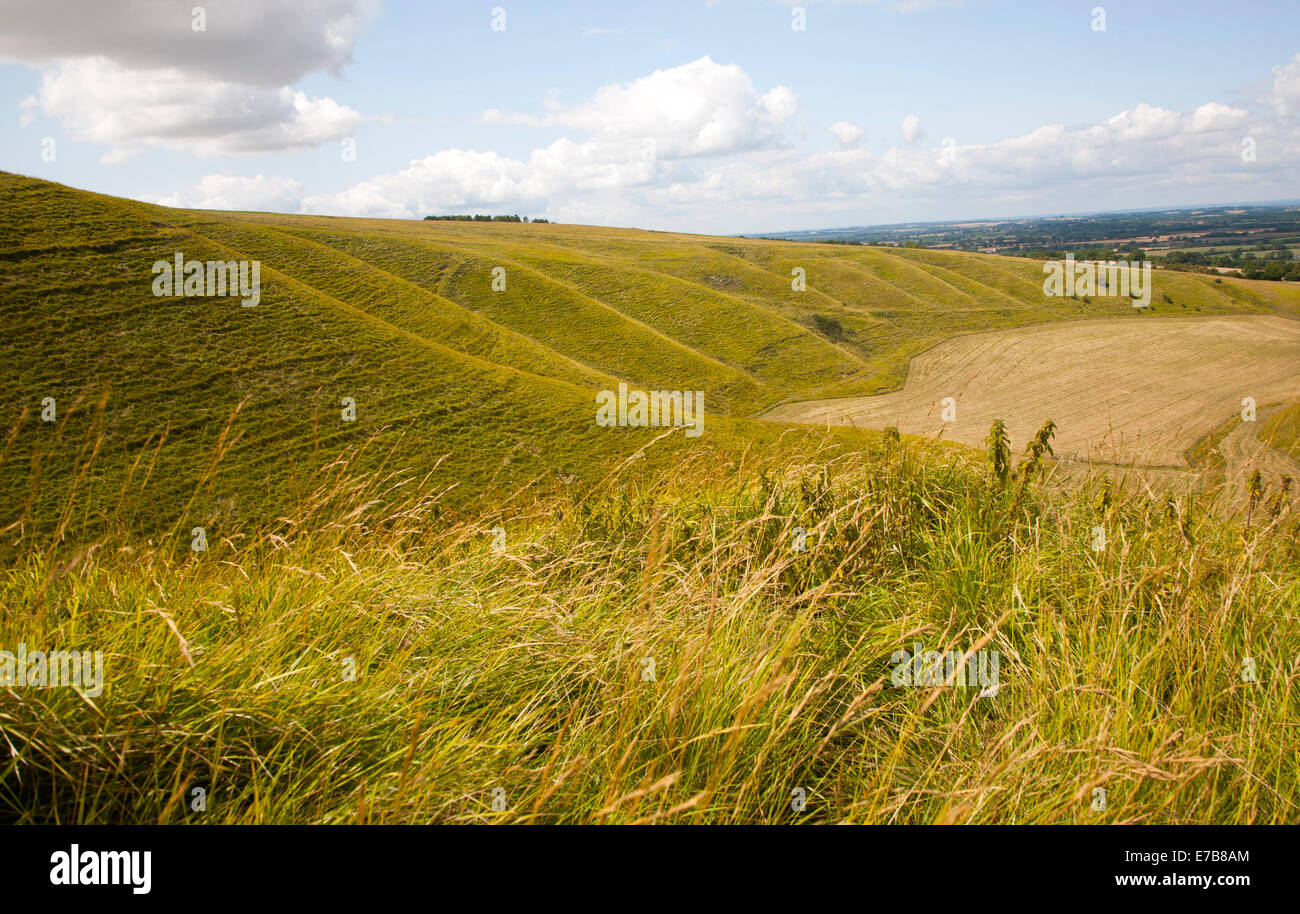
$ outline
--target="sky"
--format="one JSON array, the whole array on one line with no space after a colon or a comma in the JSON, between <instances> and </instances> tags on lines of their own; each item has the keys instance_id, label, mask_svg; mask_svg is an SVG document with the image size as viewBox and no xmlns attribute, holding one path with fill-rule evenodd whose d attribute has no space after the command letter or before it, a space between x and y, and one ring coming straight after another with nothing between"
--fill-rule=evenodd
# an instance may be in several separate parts
<instances>
[{"instance_id":1,"label":"sky","mask_svg":"<svg viewBox=\"0 0 1300 914\"><path fill-rule=\"evenodd\" d=\"M402 218L451 213L519 214L558 221L720 234L1270 201L1300 196L1300 3L935 0L656 0L652 3L366 0L0 0L0 168L81 188L173 206Z\"/></svg>"}]
</instances>

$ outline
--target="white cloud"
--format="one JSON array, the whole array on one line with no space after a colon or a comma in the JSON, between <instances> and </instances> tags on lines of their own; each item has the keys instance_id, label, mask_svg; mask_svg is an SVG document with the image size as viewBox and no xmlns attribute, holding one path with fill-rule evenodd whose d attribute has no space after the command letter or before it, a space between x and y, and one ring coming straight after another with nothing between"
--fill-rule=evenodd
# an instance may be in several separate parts
<instances>
[{"instance_id":1,"label":"white cloud","mask_svg":"<svg viewBox=\"0 0 1300 914\"><path fill-rule=\"evenodd\" d=\"M565 107L548 98L542 116L486 110L481 119L489 123L572 128L591 136L579 141L565 137L532 151L526 162L490 153L448 149L414 162L398 173L376 176L337 194L318 194L304 200L306 209L344 215L408 217L465 208L527 210L550 203L580 207L584 197L646 188L690 172L684 162L788 145L779 128L797 110L797 99L788 88L779 86L760 94L739 66L718 64L705 57L682 66L658 71L627 84L614 84L599 89L588 102Z\"/></svg>"},{"instance_id":2,"label":"white cloud","mask_svg":"<svg viewBox=\"0 0 1300 914\"><path fill-rule=\"evenodd\" d=\"M405 169L394 174L375 176L340 193L309 196L302 202L306 210L342 215L404 218L442 212L453 209L513 202L529 192L524 186L528 176L525 164L493 153L449 149L413 162Z\"/></svg>"},{"instance_id":3,"label":"white cloud","mask_svg":"<svg viewBox=\"0 0 1300 914\"><path fill-rule=\"evenodd\" d=\"M759 95L745 72L737 65L719 65L706 56L685 65L661 70L627 84L613 84L600 88L589 102L567 107L555 107L545 115L510 114L493 109L482 114L486 122L583 129L603 141L653 140L657 156L666 158L725 154L780 143L779 126L797 110L797 99L791 90L781 85Z\"/></svg>"},{"instance_id":4,"label":"white cloud","mask_svg":"<svg viewBox=\"0 0 1300 914\"><path fill-rule=\"evenodd\" d=\"M1112 136L1119 141L1139 141L1161 139L1171 136L1178 132L1180 119L1176 112L1142 103L1134 109L1125 111L1109 119L1105 124L1091 129L1098 136Z\"/></svg>"},{"instance_id":5,"label":"white cloud","mask_svg":"<svg viewBox=\"0 0 1300 914\"><path fill-rule=\"evenodd\" d=\"M252 177L218 174L212 174L204 177L187 191L160 198L143 198L147 201L169 206L203 209L286 212L298 209L302 188L300 182L293 178L266 177L261 174Z\"/></svg>"},{"instance_id":6,"label":"white cloud","mask_svg":"<svg viewBox=\"0 0 1300 914\"><path fill-rule=\"evenodd\" d=\"M896 190L937 190L958 185L977 186L983 190L1058 187L1074 181L1143 179L1162 182L1177 173L1220 173L1236 168L1241 162L1233 157L1237 135L1249 119L1248 111L1210 102L1187 114L1141 103L1098 124L1070 130L1061 125L1047 125L1023 135L990 143L955 147L952 161L945 161L943 146L922 148L913 152L893 148L860 172L866 187L883 186Z\"/></svg>"},{"instance_id":7,"label":"white cloud","mask_svg":"<svg viewBox=\"0 0 1300 914\"><path fill-rule=\"evenodd\" d=\"M904 119L902 123L902 137L904 142L911 143L916 141L921 137L923 133L920 120L918 116L914 114L908 114Z\"/></svg>"},{"instance_id":8,"label":"white cloud","mask_svg":"<svg viewBox=\"0 0 1300 914\"><path fill-rule=\"evenodd\" d=\"M1238 127L1245 123L1249 114L1243 109L1234 108L1214 102L1209 102L1199 107L1193 112L1187 132L1194 133L1216 131Z\"/></svg>"},{"instance_id":9,"label":"white cloud","mask_svg":"<svg viewBox=\"0 0 1300 914\"><path fill-rule=\"evenodd\" d=\"M1284 65L1275 66L1273 70L1274 80L1270 100L1277 113L1284 115L1300 113L1300 53L1297 53L1294 60Z\"/></svg>"},{"instance_id":10,"label":"white cloud","mask_svg":"<svg viewBox=\"0 0 1300 914\"><path fill-rule=\"evenodd\" d=\"M223 0L219 3L197 4L191 0L43 0L0 0L0 58L30 64L49 64L72 58L103 57L125 69L147 71L175 68L217 80L259 86L284 86L317 69L338 73L350 60L354 44L378 7L378 0L313 0L308 9L300 0ZM192 11L197 5L205 8L204 31L194 31Z\"/></svg>"},{"instance_id":11,"label":"white cloud","mask_svg":"<svg viewBox=\"0 0 1300 914\"><path fill-rule=\"evenodd\" d=\"M947 157L943 145L902 144L879 154L855 147L811 155L792 150L776 150L708 166L684 180L651 189L652 213L694 215L725 212L737 227L757 224L780 227L783 211L806 223L817 213L881 211L883 205L909 215L930 203L950 210L954 200L992 200L999 206L1060 199L1065 194L1118 206L1143 206L1166 188L1225 187L1244 181L1238 143L1252 116L1247 110L1209 102L1185 114L1142 104L1097 124L1073 128L1049 124L1028 133L985 144L955 146ZM1269 120L1250 126L1260 137L1260 149L1277 153L1276 158L1251 164L1250 179L1283 191L1300 178L1300 125Z\"/></svg>"},{"instance_id":12,"label":"white cloud","mask_svg":"<svg viewBox=\"0 0 1300 914\"><path fill-rule=\"evenodd\" d=\"M60 120L71 137L111 147L104 160L116 162L149 148L162 147L208 156L294 151L352 134L361 121L361 114L328 98L312 97L286 87L268 89L195 77L175 68L146 72L125 69L105 58L83 58L60 63L45 73L38 93L21 103L27 120L35 109Z\"/></svg>"},{"instance_id":13,"label":"white cloud","mask_svg":"<svg viewBox=\"0 0 1300 914\"><path fill-rule=\"evenodd\" d=\"M205 6L204 30L195 31L192 0L67 0L59 3L0 0L0 58L41 66L43 73L38 92L22 101L20 123L28 126L39 112L59 120L72 138L106 145L105 161L119 161L146 149L160 147L208 156L297 151L352 134L362 115L328 97L312 97L291 88L292 81L321 68L337 73L350 59L354 43L378 4L376 0L319 0L306 12L296 0L234 0Z\"/></svg>"},{"instance_id":14,"label":"white cloud","mask_svg":"<svg viewBox=\"0 0 1300 914\"><path fill-rule=\"evenodd\" d=\"M831 124L828 129L842 149L852 148L859 144L865 134L864 130L860 127L844 121L838 121Z\"/></svg>"}]
</instances>

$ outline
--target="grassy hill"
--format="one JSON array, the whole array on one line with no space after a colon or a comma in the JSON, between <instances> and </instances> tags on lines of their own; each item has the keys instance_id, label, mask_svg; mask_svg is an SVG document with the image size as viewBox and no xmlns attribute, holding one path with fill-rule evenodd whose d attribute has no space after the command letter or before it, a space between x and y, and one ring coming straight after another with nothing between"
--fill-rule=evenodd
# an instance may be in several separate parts
<instances>
[{"instance_id":1,"label":"grassy hill","mask_svg":"<svg viewBox=\"0 0 1300 914\"><path fill-rule=\"evenodd\" d=\"M1118 301L1046 299L1037 263L983 255L775 242L561 225L366 220L169 210L0 173L0 392L10 409L0 460L0 646L102 651L104 691L0 686L0 820L25 822L1294 822L1300 816L1296 689L1300 609L1300 518L1272 491L1245 518L1214 515L1198 495L1156 494L1094 469L1068 486L1044 485L1038 455L976 450L846 428L820 432L753 419L781 401L875 393L901 384L909 356L955 334L1088 316L1142 322L1190 314L1300 313L1300 287L1157 272L1151 312ZM623 382L642 388L705 391L705 435L596 426L595 393ZM152 264L185 258L261 261L261 300L154 297ZM998 652L1001 678L992 689L898 682L897 652L921 644L927 651ZM190 552L192 526L206 527L208 551ZM356 398L356 422L342 421L342 398ZM794 269L806 270L807 290L790 288Z\"/></svg>"},{"instance_id":2,"label":"grassy hill","mask_svg":"<svg viewBox=\"0 0 1300 914\"><path fill-rule=\"evenodd\" d=\"M831 395L868 394L899 385L911 355L953 334L1084 316L1148 321L1167 314L1300 312L1300 288L1157 272L1154 313L1136 314L1124 301L1047 299L1037 264L1014 258L912 250L800 244L564 225L394 221L175 210L107 197L6 173L0 175L0 308L9 336L0 389L12 412L0 465L0 529L9 547L34 530L81 529L87 539L109 519L130 517L157 530L201 524L226 530L282 511L305 492L303 479L363 441L359 467L430 468L458 506L539 479L594 479L654 437L649 430L595 428L593 393L625 381L634 388L704 390L710 430L698 446L731 453L781 434L769 424L741 421L779 402ZM151 292L152 264L180 251L189 259L260 260L262 268L261 304L245 309L231 298L156 298ZM675 435L649 458L668 461L684 443ZM39 421L45 397L55 398L58 423ZM341 421L342 398L355 398L357 421ZM790 287L794 268L806 271L806 291ZM506 289L492 291L493 269L505 268Z\"/></svg>"},{"instance_id":3,"label":"grassy hill","mask_svg":"<svg viewBox=\"0 0 1300 914\"><path fill-rule=\"evenodd\" d=\"M592 492L520 493L481 517L448 523L437 495L387 479L333 480L285 519L196 557L142 542L68 563L37 555L0 579L3 643L102 649L107 688L87 699L71 689L0 690L0 737L15 751L0 758L0 818L16 822L733 823L1288 823L1297 820L1296 648L1300 641L1300 531L1261 511L1253 525L1225 524L1188 498L1167 502L1112 488L1101 477L1059 499L1027 477L1002 488L968 451L927 454L906 440L835 458L809 444L752 455L744 468L696 456L652 478L616 475ZM900 681L897 651L997 652L996 689ZM499 550L488 530L498 523L505 534Z\"/></svg>"}]
</instances>

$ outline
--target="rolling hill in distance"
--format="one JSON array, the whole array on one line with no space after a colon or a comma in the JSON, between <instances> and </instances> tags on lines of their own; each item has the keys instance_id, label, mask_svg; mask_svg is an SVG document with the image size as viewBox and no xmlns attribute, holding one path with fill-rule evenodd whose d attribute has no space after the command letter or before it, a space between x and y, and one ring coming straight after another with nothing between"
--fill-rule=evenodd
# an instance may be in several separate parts
<instances>
[{"instance_id":1,"label":"rolling hill in distance","mask_svg":"<svg viewBox=\"0 0 1300 914\"><path fill-rule=\"evenodd\" d=\"M1040 263L1010 257L907 249L802 244L564 225L373 220L171 210L3 174L0 274L11 337L2 380L6 400L26 407L0 471L6 493L37 491L36 496L6 499L7 540L31 519L54 517L79 464L65 442L100 433L97 475L81 481L115 499L142 451L152 468L138 495L164 521L178 521L182 508L228 526L274 513L287 481L373 435L369 453L395 467L434 466L460 505L547 475L593 479L654 437L649 429L604 430L593 425L594 392L618 387L702 391L708 420L707 446L738 453L749 440L772 440L781 430L753 419L780 405L777 415L797 415L799 401L868 396L900 388L911 358L954 336L1055 322L1108 318L1120 321L1300 313L1300 287L1156 271L1152 308L1140 310L1115 297L1056 299L1043 296ZM259 305L245 309L236 298L155 297L151 266L181 253L188 260L260 260L263 282ZM40 440L40 403L48 395L69 421ZM189 504L219 445L225 451L197 504ZM357 422L340 422L342 398L354 398ZM505 289L492 290L497 268L504 269ZM1052 415L1019 416L1035 428ZM806 275L806 290L791 288L798 270ZM978 445L987 424L966 437Z\"/></svg>"}]
</instances>

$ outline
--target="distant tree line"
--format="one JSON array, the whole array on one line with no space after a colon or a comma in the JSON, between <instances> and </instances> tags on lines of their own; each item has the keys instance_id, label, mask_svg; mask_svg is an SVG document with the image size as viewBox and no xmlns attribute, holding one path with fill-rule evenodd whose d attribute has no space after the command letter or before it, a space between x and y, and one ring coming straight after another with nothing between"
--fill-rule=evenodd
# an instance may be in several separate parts
<instances>
[{"instance_id":1,"label":"distant tree line","mask_svg":"<svg viewBox=\"0 0 1300 914\"><path fill-rule=\"evenodd\" d=\"M1071 253L1076 261L1120 261L1141 262L1149 259L1157 267L1178 271L1217 274L1230 270L1228 274L1244 278L1280 281L1300 281L1300 260L1295 260L1290 247L1300 243L1300 238L1256 242L1251 251L1241 246L1230 252L1214 253L1175 250L1163 255L1148 255L1142 248L1134 246L1125 252L1112 247L1086 246L1051 248L1039 246L1003 249L1001 254L1043 261L1064 260ZM890 245L925 250L928 246L918 240L908 240L900 244L877 240L857 241L848 237L807 239L813 243L842 244ZM829 336L836 336L835 331L818 321L818 330Z\"/></svg>"},{"instance_id":2,"label":"distant tree line","mask_svg":"<svg viewBox=\"0 0 1300 914\"><path fill-rule=\"evenodd\" d=\"M518 215L497 215L493 216L480 214L453 214L449 215L429 215L424 217L424 221L462 221L485 222L504 222L549 224L549 220L542 218L536 218L522 217Z\"/></svg>"},{"instance_id":3,"label":"distant tree line","mask_svg":"<svg viewBox=\"0 0 1300 914\"><path fill-rule=\"evenodd\" d=\"M1125 253L1113 248L1101 247L1078 247L1067 249L1034 248L1027 250L1015 250L1001 252L1009 256L1015 256L1038 260L1064 260L1067 254L1072 254L1076 261L1133 261L1140 262L1148 259L1146 253L1139 247L1132 248Z\"/></svg>"},{"instance_id":4,"label":"distant tree line","mask_svg":"<svg viewBox=\"0 0 1300 914\"><path fill-rule=\"evenodd\" d=\"M1190 251L1174 251L1156 260L1163 266L1169 269L1203 273L1220 272L1222 268L1233 270L1245 278L1281 281L1300 281L1300 261L1295 260L1288 245L1296 243L1294 238L1287 242L1279 241L1257 244L1255 252L1239 247L1229 252L1213 253Z\"/></svg>"},{"instance_id":5,"label":"distant tree line","mask_svg":"<svg viewBox=\"0 0 1300 914\"><path fill-rule=\"evenodd\" d=\"M1219 268L1228 268L1244 278L1283 281L1300 281L1300 261L1292 260L1289 254L1280 257L1271 255L1265 258L1234 258L1230 255L1209 255L1193 252L1171 252L1171 254L1156 260L1169 269L1191 272L1210 273L1222 272Z\"/></svg>"},{"instance_id":6,"label":"distant tree line","mask_svg":"<svg viewBox=\"0 0 1300 914\"><path fill-rule=\"evenodd\" d=\"M991 251L1005 255L1030 255L1042 250L1078 252L1082 249L1108 247L1126 250L1141 245L1186 249L1216 248L1224 250L1240 246L1260 250L1279 241L1292 242L1300 231L1300 206L1284 205L1183 208L1179 210L1000 220L975 224L942 222L850 227L765 236L799 241L901 245L911 241L933 250Z\"/></svg>"},{"instance_id":7,"label":"distant tree line","mask_svg":"<svg viewBox=\"0 0 1300 914\"><path fill-rule=\"evenodd\" d=\"M1255 251L1238 248L1232 251L1220 253L1175 250L1163 255L1151 255L1149 259L1158 267L1177 271L1216 274L1226 269L1243 278L1283 281L1300 281L1300 261L1294 260L1288 244L1295 244L1294 240L1288 242L1271 242L1258 244ZM1149 258L1142 249L1136 247L1125 254L1109 248L1077 248L1070 250L1076 260L1108 261L1115 260L1141 261ZM1004 252L1036 260L1063 260L1067 251L1042 248Z\"/></svg>"}]
</instances>

